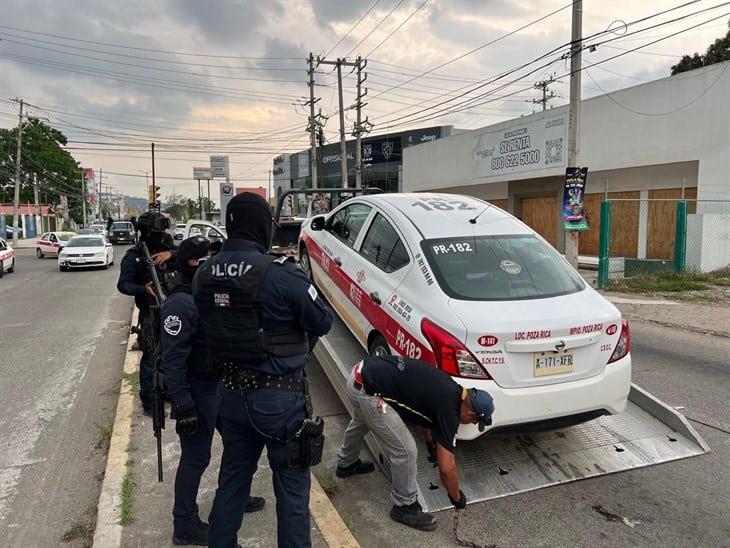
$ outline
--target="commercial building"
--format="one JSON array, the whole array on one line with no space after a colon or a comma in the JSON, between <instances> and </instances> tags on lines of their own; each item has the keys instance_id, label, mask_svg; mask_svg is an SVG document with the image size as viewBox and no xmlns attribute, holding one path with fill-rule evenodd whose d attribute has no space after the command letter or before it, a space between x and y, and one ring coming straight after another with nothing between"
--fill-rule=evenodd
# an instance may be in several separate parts
<instances>
[{"instance_id":1,"label":"commercial building","mask_svg":"<svg viewBox=\"0 0 730 548\"><path fill-rule=\"evenodd\" d=\"M674 213L677 200L688 199L687 258L688 265L705 271L730 265L730 99L730 61L583 100L580 118L580 164L589 168L585 206L591 229L580 236L580 255L597 256L599 207L605 197L614 200L612 255L645 259L672 259L674 248ZM403 151L402 191L439 191L472 195L489 201L517 215L560 250L564 250L564 234L561 212L567 153L567 105L452 136Z\"/></svg>"},{"instance_id":2,"label":"commercial building","mask_svg":"<svg viewBox=\"0 0 730 548\"><path fill-rule=\"evenodd\" d=\"M411 147L445 138L457 132L452 126L437 126L377 136L362 137L363 186L376 186L388 192L395 192L400 189L403 151ZM306 150L296 153L279 155L273 162L274 191L277 197L286 190L293 188L312 188L310 169L310 150ZM318 187L342 187L340 142L333 142L318 148L317 169ZM346 140L348 181L352 188L355 184L355 152L356 140Z\"/></svg>"}]
</instances>

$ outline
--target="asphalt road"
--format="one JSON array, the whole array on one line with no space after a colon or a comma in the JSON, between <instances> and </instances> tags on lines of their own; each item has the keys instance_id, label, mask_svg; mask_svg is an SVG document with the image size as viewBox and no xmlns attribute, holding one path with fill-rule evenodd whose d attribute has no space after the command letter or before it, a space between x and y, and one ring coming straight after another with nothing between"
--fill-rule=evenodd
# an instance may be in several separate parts
<instances>
[{"instance_id":1,"label":"asphalt road","mask_svg":"<svg viewBox=\"0 0 730 548\"><path fill-rule=\"evenodd\" d=\"M710 454L688 459L566 484L471 505L459 514L459 537L480 546L687 546L730 546L730 359L730 340L635 322L632 326L632 350L635 382L672 406L679 406L713 450ZM390 521L389 483L381 473L340 480L334 476L335 457L348 417L324 375L316 364L311 365L317 414L326 416L327 429L326 456L314 472L331 495L336 507L363 546L415 546L430 547L455 546L453 531L453 509L437 513L439 527L436 532L426 533L410 530Z\"/></svg>"},{"instance_id":2,"label":"asphalt road","mask_svg":"<svg viewBox=\"0 0 730 548\"><path fill-rule=\"evenodd\" d=\"M132 300L117 293L118 265L126 248L116 247L115 264L108 269L59 272L55 258L35 259L34 250L18 250L15 272L0 279L0 441L0 546L57 546L65 533L74 530L77 536L65 546L88 546L88 531L95 517L97 500L106 459L105 439L110 433L121 375L124 348L119 344L125 341L132 308Z\"/></svg>"}]
</instances>

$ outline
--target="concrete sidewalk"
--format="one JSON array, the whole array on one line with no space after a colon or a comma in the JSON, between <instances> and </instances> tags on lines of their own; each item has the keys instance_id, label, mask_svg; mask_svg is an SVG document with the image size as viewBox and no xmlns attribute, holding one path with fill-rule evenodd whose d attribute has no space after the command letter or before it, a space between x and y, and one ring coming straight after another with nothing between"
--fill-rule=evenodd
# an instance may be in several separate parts
<instances>
[{"instance_id":1,"label":"concrete sidewalk","mask_svg":"<svg viewBox=\"0 0 730 548\"><path fill-rule=\"evenodd\" d=\"M26 239L19 239L17 245L13 246L11 238L6 241L15 249L35 249L37 240L37 238L28 238Z\"/></svg>"},{"instance_id":2,"label":"concrete sidewalk","mask_svg":"<svg viewBox=\"0 0 730 548\"><path fill-rule=\"evenodd\" d=\"M108 548L129 547L172 546L172 511L175 473L180 454L174 421L167 420L163 436L163 450L164 482L159 484L157 477L156 441L152 431L151 419L143 415L139 399L136 395L139 353L130 349L133 336L129 340L124 375L104 481L100 497L94 546ZM266 498L267 504L261 512L245 515L238 541L245 547L263 547L276 546L276 516L271 471L264 451L252 487L252 494ZM313 547L326 546L352 548L360 546L313 475L310 504ZM214 498L222 448L220 437L216 434L213 445L213 458L202 480L198 499L201 519L206 521ZM315 400L315 414L321 413Z\"/></svg>"}]
</instances>

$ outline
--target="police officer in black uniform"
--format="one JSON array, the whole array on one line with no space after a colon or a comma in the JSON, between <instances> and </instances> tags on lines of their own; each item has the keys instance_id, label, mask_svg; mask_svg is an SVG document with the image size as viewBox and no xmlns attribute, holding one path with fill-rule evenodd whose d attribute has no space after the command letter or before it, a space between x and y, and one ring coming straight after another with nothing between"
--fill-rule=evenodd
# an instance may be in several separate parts
<instances>
[{"instance_id":1,"label":"police officer in black uniform","mask_svg":"<svg viewBox=\"0 0 730 548\"><path fill-rule=\"evenodd\" d=\"M149 306L154 303L154 295L151 278L144 261L142 251L138 244L127 251L121 263L117 288L121 293L135 297L135 302L139 310L139 320L142 325L150 319ZM139 241L146 243L153 260L158 266L173 258L175 246L171 238L165 231L169 228L169 219L156 211L149 211L142 214L137 221L139 232ZM152 406L152 386L153 366L151 356L143 350L140 365L140 396L145 414L150 415Z\"/></svg>"},{"instance_id":2,"label":"police officer in black uniform","mask_svg":"<svg viewBox=\"0 0 730 548\"><path fill-rule=\"evenodd\" d=\"M161 314L162 369L171 403L171 418L176 420L176 430L180 438L181 454L175 481L175 498L173 510L173 545L208 545L208 524L200 520L196 501L201 478L210 461L212 441L217 419L217 404L216 397L219 375L207 351L207 345L191 293L193 278L201 259L207 256L211 246L210 241L198 235L181 242L175 258L175 286L162 307ZM266 502L259 497L248 497L246 512L261 510Z\"/></svg>"},{"instance_id":3,"label":"police officer in black uniform","mask_svg":"<svg viewBox=\"0 0 730 548\"><path fill-rule=\"evenodd\" d=\"M227 240L221 252L203 264L196 274L193 291L200 319L204 326L210 349L215 359L224 366L219 417L224 447L218 487L210 516L209 547L235 547L246 501L262 449L266 445L277 501L277 534L279 547L311 546L309 510L310 471L300 451L307 453L298 442L311 410L306 406L304 369L309 357L310 342L329 331L332 321L331 312L307 277L291 260L266 254L271 242L273 222L269 206L263 198L251 193L241 193L229 202L226 215Z\"/></svg>"}]
</instances>

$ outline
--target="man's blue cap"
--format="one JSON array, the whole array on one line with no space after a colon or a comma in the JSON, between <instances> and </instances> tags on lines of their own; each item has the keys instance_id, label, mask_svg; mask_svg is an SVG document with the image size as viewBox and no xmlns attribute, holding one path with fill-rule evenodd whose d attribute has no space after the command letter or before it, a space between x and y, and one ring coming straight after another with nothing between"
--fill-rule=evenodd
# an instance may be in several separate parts
<instances>
[{"instance_id":1,"label":"man's blue cap","mask_svg":"<svg viewBox=\"0 0 730 548\"><path fill-rule=\"evenodd\" d=\"M468 390L468 395L470 406L477 416L479 421L478 423L480 432L493 423L491 417L494 411L493 399L486 391L478 389L472 388Z\"/></svg>"}]
</instances>

